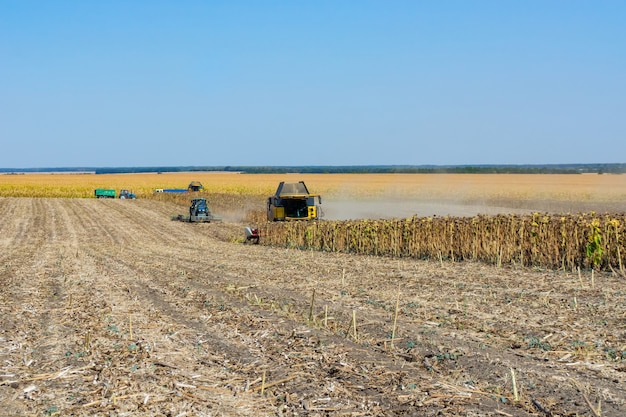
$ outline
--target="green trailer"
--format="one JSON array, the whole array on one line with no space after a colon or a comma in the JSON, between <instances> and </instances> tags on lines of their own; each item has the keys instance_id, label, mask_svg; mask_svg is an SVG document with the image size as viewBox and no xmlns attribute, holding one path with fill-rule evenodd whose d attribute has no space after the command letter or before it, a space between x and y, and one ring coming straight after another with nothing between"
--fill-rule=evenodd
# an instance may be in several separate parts
<instances>
[{"instance_id":1,"label":"green trailer","mask_svg":"<svg viewBox=\"0 0 626 417\"><path fill-rule=\"evenodd\" d=\"M96 198L115 198L116 196L116 190L114 189L104 189L98 188L100 189L95 189L94 193Z\"/></svg>"}]
</instances>

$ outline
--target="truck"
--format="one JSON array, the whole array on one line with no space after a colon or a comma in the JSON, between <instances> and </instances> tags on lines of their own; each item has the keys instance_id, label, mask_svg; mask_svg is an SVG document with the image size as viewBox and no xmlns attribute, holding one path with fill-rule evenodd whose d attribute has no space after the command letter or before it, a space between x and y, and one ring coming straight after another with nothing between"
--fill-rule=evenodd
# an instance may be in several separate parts
<instances>
[{"instance_id":1,"label":"truck","mask_svg":"<svg viewBox=\"0 0 626 417\"><path fill-rule=\"evenodd\" d=\"M116 191L115 189L111 189L97 188L99 189L95 189L94 193L96 198L115 198L116 196Z\"/></svg>"},{"instance_id":2,"label":"truck","mask_svg":"<svg viewBox=\"0 0 626 417\"><path fill-rule=\"evenodd\" d=\"M267 203L267 217L269 221L311 220L315 220L322 217L323 213L320 207L321 201L321 195L311 194L303 181L292 183L280 182L280 183L274 195L268 198Z\"/></svg>"}]
</instances>

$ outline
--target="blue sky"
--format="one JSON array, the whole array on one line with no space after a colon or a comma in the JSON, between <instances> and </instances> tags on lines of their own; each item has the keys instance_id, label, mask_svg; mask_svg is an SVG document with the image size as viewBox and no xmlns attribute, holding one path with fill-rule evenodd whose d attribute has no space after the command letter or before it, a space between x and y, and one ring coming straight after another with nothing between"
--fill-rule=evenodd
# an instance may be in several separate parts
<instances>
[{"instance_id":1,"label":"blue sky","mask_svg":"<svg viewBox=\"0 0 626 417\"><path fill-rule=\"evenodd\" d=\"M0 11L0 168L82 167L270 165L413 165L626 163L626 1L533 0L331 1L141 1L57 1L1 0Z\"/></svg>"}]
</instances>

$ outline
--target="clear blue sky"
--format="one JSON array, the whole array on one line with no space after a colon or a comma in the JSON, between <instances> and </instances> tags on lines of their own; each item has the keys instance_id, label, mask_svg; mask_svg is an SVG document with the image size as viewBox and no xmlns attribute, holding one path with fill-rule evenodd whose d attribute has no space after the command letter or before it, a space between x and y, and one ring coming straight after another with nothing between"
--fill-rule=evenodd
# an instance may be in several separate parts
<instances>
[{"instance_id":1,"label":"clear blue sky","mask_svg":"<svg viewBox=\"0 0 626 417\"><path fill-rule=\"evenodd\" d=\"M531 0L283 1L40 0L1 0L0 5L0 168L267 165L420 165L602 163L626 163L626 1Z\"/></svg>"}]
</instances>

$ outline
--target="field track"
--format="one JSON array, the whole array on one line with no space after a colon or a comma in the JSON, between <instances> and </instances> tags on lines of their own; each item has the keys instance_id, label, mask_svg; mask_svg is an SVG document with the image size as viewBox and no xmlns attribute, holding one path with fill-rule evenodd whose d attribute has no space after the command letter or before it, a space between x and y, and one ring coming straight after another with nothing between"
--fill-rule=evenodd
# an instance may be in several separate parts
<instances>
[{"instance_id":1,"label":"field track","mask_svg":"<svg viewBox=\"0 0 626 417\"><path fill-rule=\"evenodd\" d=\"M74 415L217 416L398 416L626 416L626 278L608 273L574 273L463 263L422 261L281 249L241 243L244 225L235 223L188 224L169 220L181 207L161 201L33 198L0 198L0 400L4 416Z\"/></svg>"}]
</instances>

